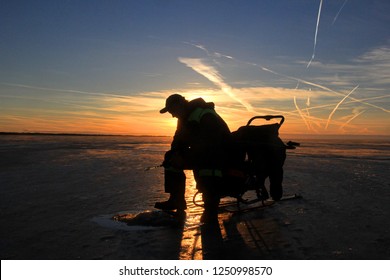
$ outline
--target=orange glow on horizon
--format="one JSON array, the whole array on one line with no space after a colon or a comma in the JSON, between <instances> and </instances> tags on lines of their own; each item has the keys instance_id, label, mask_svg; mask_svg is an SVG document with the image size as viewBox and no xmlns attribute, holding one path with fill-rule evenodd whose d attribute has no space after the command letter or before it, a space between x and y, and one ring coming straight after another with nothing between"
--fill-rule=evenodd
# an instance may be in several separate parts
<instances>
[{"instance_id":1,"label":"orange glow on horizon","mask_svg":"<svg viewBox=\"0 0 390 280\"><path fill-rule=\"evenodd\" d=\"M238 97L234 99L218 89L192 89L145 93L134 96L125 97L111 96L100 96L88 99L90 106L72 107L71 111L67 110L59 111L39 111L23 112L3 116L0 120L0 130L6 132L35 132L133 135L173 136L176 126L177 120L168 113L160 115L159 110L164 107L166 98L173 93L180 93L189 100L201 97L207 102L214 102L217 111L224 119L233 131L246 124L251 117L258 115L284 115L286 120L280 130L282 134L352 134L389 135L390 131L389 125L386 120L387 113L379 109L368 111L359 107L359 103L355 101L345 101L330 119L329 115L340 100L338 96L333 103L315 103L317 98L325 97L329 99L333 97L331 93L322 91L262 87L260 88L249 88L231 89ZM306 97L311 96L311 106L305 105ZM253 125L267 124L269 122L260 120ZM379 122L375 120L381 117L385 121ZM248 109L243 104L252 104ZM241 99L243 105L236 101ZM294 97L297 106L294 106Z\"/></svg>"}]
</instances>

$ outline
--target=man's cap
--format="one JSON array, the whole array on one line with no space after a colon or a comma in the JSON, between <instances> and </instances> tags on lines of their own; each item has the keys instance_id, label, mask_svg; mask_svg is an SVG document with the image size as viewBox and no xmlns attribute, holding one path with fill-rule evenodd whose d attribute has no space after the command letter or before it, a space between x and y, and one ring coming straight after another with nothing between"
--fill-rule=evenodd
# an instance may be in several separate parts
<instances>
[{"instance_id":1,"label":"man's cap","mask_svg":"<svg viewBox=\"0 0 390 280\"><path fill-rule=\"evenodd\" d=\"M166 99L166 103L164 108L160 110L161 115L162 114L165 113L170 110L173 106L180 103L184 101L185 99L184 97L178 94L172 94Z\"/></svg>"}]
</instances>

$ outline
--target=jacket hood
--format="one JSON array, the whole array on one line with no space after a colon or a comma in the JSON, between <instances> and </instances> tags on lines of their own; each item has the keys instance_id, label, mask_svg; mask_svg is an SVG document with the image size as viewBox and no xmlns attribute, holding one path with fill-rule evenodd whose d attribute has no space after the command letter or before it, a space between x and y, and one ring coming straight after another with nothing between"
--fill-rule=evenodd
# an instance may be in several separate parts
<instances>
[{"instance_id":1,"label":"jacket hood","mask_svg":"<svg viewBox=\"0 0 390 280\"><path fill-rule=\"evenodd\" d=\"M215 105L213 102L205 102L203 98L196 98L196 99L189 101L189 103L190 111L191 111L196 108L214 109Z\"/></svg>"}]
</instances>

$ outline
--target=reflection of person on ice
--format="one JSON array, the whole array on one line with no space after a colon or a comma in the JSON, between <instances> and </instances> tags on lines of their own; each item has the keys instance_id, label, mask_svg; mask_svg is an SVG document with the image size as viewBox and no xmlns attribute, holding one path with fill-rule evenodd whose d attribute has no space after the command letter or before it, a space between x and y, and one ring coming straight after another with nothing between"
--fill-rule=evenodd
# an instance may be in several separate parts
<instances>
[{"instance_id":1,"label":"reflection of person on ice","mask_svg":"<svg viewBox=\"0 0 390 280\"><path fill-rule=\"evenodd\" d=\"M217 220L218 214L218 208L220 197L220 191L222 187L222 170L227 161L228 149L228 145L230 142L230 131L227 125L221 117L215 112L213 103L207 103L201 98L188 101L182 96L178 94L173 94L167 98L165 107L159 111L163 113L169 112L174 117L178 118L177 128L171 146L171 150L166 153L163 165L165 169L165 192L170 194L168 201L155 203L155 207L164 210L186 210L185 191L185 182L186 178L183 169L189 169L193 170L198 190L202 193L205 209L202 217L204 222L208 222Z\"/></svg>"}]
</instances>

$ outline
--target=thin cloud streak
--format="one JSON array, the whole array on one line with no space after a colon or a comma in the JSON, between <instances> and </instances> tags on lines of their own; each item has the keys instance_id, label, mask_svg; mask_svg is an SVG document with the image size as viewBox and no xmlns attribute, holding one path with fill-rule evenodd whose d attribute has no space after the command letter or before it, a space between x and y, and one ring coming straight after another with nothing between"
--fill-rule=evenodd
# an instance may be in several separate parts
<instances>
[{"instance_id":1,"label":"thin cloud streak","mask_svg":"<svg viewBox=\"0 0 390 280\"><path fill-rule=\"evenodd\" d=\"M365 112L365 110L364 110L362 111L361 111L357 113L353 114L353 116L346 121L343 125L341 125L339 129L341 130L353 120Z\"/></svg>"},{"instance_id":2,"label":"thin cloud streak","mask_svg":"<svg viewBox=\"0 0 390 280\"><path fill-rule=\"evenodd\" d=\"M131 97L113 94L108 93L96 92L91 92L75 90L64 89L60 89L43 87L39 87L28 85L22 84L4 83L0 83L3 85L15 87L33 89L48 91L54 92L73 93L84 94L88 95L103 96L109 96L126 99L131 99Z\"/></svg>"},{"instance_id":3,"label":"thin cloud streak","mask_svg":"<svg viewBox=\"0 0 390 280\"><path fill-rule=\"evenodd\" d=\"M293 101L294 99L294 104L299 114L304 122L308 129L309 130L311 130L311 128L305 116L298 106L296 100L296 96L294 96Z\"/></svg>"},{"instance_id":4,"label":"thin cloud streak","mask_svg":"<svg viewBox=\"0 0 390 280\"><path fill-rule=\"evenodd\" d=\"M319 10L318 11L316 27L315 31L314 42L313 51L311 59L307 65L306 69L307 68L309 68L310 64L311 64L315 57L316 47L317 43L317 39L319 27L321 13L323 0L320 0Z\"/></svg>"},{"instance_id":5,"label":"thin cloud streak","mask_svg":"<svg viewBox=\"0 0 390 280\"><path fill-rule=\"evenodd\" d=\"M359 86L358 84L354 89L349 92L335 107L329 115L325 128L326 129L328 129L328 127L330 123L332 117L339 107L343 102L343 101L351 95Z\"/></svg>"},{"instance_id":6,"label":"thin cloud streak","mask_svg":"<svg viewBox=\"0 0 390 280\"><path fill-rule=\"evenodd\" d=\"M213 67L203 62L202 59L192 58L178 58L179 61L195 71L206 78L217 86L232 99L238 102L245 107L247 111L256 112L252 106L252 105L236 96L233 91L232 87L227 84L217 70Z\"/></svg>"},{"instance_id":7,"label":"thin cloud streak","mask_svg":"<svg viewBox=\"0 0 390 280\"><path fill-rule=\"evenodd\" d=\"M338 18L339 15L344 7L348 1L349 0L345 0L343 4L336 15L333 20L332 25L334 25L334 24Z\"/></svg>"}]
</instances>

